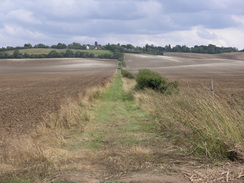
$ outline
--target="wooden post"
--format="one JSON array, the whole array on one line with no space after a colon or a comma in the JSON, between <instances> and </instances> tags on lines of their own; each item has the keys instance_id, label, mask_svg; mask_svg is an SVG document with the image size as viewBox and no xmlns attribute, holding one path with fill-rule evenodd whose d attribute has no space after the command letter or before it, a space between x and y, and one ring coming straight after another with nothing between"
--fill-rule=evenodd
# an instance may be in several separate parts
<instances>
[{"instance_id":1,"label":"wooden post","mask_svg":"<svg viewBox=\"0 0 244 183\"><path fill-rule=\"evenodd\" d=\"M214 91L214 82L212 78L211 80L210 87L210 91L211 91L213 98L215 94Z\"/></svg>"}]
</instances>

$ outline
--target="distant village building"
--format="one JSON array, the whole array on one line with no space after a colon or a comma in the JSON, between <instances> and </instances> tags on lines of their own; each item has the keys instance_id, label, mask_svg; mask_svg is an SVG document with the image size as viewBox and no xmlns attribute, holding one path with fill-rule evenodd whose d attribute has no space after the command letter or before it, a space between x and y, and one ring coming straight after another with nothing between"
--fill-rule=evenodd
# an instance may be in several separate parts
<instances>
[{"instance_id":1,"label":"distant village building","mask_svg":"<svg viewBox=\"0 0 244 183\"><path fill-rule=\"evenodd\" d=\"M94 45L87 44L86 47L87 50L100 50L103 48L101 47L103 46L99 45L98 44L96 41Z\"/></svg>"}]
</instances>

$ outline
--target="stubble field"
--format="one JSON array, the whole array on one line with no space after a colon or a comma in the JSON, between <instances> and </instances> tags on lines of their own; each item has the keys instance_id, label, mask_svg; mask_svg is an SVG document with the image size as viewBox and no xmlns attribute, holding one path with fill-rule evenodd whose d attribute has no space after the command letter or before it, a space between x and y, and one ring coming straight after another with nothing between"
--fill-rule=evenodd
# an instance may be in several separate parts
<instances>
[{"instance_id":1,"label":"stubble field","mask_svg":"<svg viewBox=\"0 0 244 183\"><path fill-rule=\"evenodd\" d=\"M125 61L127 66L126 69L134 73L141 69L147 68L158 72L171 80L176 80L180 82L181 87L190 87L198 85L202 85L207 88L209 88L211 78L214 80L216 93L223 91L228 93L238 93L244 100L244 53L213 54L203 54L181 53L165 53L165 56L138 55L128 54L125 57Z\"/></svg>"},{"instance_id":2,"label":"stubble field","mask_svg":"<svg viewBox=\"0 0 244 183\"><path fill-rule=\"evenodd\" d=\"M29 130L34 128L38 124L48 115L58 111L63 100L70 97L73 98L77 97L79 93L83 92L90 87L104 84L114 73L117 65L116 61L112 60L77 59L43 59L33 60L35 59L17 60L14 59L10 60L0 60L0 124L1 134L6 133L25 133Z\"/></svg>"}]
</instances>

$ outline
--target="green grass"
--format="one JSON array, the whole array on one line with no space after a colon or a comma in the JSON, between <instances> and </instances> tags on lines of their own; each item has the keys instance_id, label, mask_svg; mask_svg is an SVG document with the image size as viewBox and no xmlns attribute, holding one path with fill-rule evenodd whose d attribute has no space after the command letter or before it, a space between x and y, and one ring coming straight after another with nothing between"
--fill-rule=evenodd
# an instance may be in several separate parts
<instances>
[{"instance_id":1,"label":"green grass","mask_svg":"<svg viewBox=\"0 0 244 183\"><path fill-rule=\"evenodd\" d=\"M131 94L126 93L123 89L123 83L121 79L121 74L119 70L112 84L109 89L104 92L101 100L97 102L96 107L92 108L91 115L95 117L92 122L88 125L88 129L92 129L80 134L82 138L88 140L84 141L77 141L74 143L69 145L67 149L77 149L82 148L89 149L95 151L102 147L106 144L108 140L113 144L120 145L127 145L131 146L140 144L144 140L142 140L147 134L149 138L150 137L154 136L155 129L155 125L153 120L149 116L139 109L134 100Z\"/></svg>"},{"instance_id":2,"label":"green grass","mask_svg":"<svg viewBox=\"0 0 244 183\"><path fill-rule=\"evenodd\" d=\"M33 48L29 49L20 49L19 52L23 54L26 53L31 55L32 54L47 54L51 51L54 50L58 52L59 53L63 53L61 52L65 53L67 49L61 49L45 48ZM96 55L97 57L97 55L106 54L112 54L112 52L108 50L87 50L73 49L69 49L74 52L78 51L83 52L92 53ZM13 54L14 50L10 50L12 51L5 51L11 55Z\"/></svg>"}]
</instances>

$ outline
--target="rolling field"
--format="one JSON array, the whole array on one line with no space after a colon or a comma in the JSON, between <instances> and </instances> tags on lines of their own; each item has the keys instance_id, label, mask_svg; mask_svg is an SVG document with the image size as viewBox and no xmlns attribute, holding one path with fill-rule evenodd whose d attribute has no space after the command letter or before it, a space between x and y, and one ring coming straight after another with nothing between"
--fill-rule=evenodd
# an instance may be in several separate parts
<instances>
[{"instance_id":1,"label":"rolling field","mask_svg":"<svg viewBox=\"0 0 244 183\"><path fill-rule=\"evenodd\" d=\"M236 133L243 130L243 117L239 118L243 113L243 107L231 116L232 112L237 110L233 104L228 109L221 105L224 112L219 114L217 108L218 96L213 101L209 89L209 79L214 78L217 96L222 91L243 96L244 85L244 54L232 54L210 55L168 53L164 56L158 56L129 54L125 55L126 70L136 73L141 69L146 68L156 71L172 80L179 80L181 95L165 95L151 90L135 91L135 80L122 78L119 69L114 75L118 61L110 60L65 58L61 59L11 59L0 60L0 182L101 182L105 181L130 182L215 182L227 179L242 183L243 177L243 165L240 158L240 163L214 158L207 143L211 144L218 133L217 142L213 146L224 143L228 147L232 147L233 143L242 141L243 135L239 141L231 141ZM212 135L211 130L215 131L213 118L205 107L206 101L200 99L210 99L210 106L216 105L215 111L218 121L216 133ZM205 86L204 92L210 94L199 97L189 91L199 86ZM202 126L208 133L203 133L204 139L194 131L195 127L200 131ZM202 144L207 153L193 155L192 149L201 151ZM188 128L180 120L185 120L193 125L198 124L193 128ZM238 155L243 146L238 143L240 148L235 151ZM199 104L204 106L199 109L193 107ZM207 120L211 120L211 125L204 125ZM106 85L111 79L113 75L113 80L110 84ZM184 101L187 95L190 101ZM196 139L198 149L194 145ZM224 124L228 128L221 128Z\"/></svg>"},{"instance_id":2,"label":"rolling field","mask_svg":"<svg viewBox=\"0 0 244 183\"><path fill-rule=\"evenodd\" d=\"M243 99L244 97L244 53L239 53L217 54L213 55L205 54L179 53L167 53L163 56L139 55L127 54L125 57L126 69L134 73L141 69L147 68L152 70L158 72L171 80L178 80L181 86L184 87L195 85L203 85L209 87L211 77L215 81L216 92L223 89L228 92L238 92Z\"/></svg>"},{"instance_id":3,"label":"rolling field","mask_svg":"<svg viewBox=\"0 0 244 183\"><path fill-rule=\"evenodd\" d=\"M100 85L108 80L114 73L117 66L117 62L113 60L78 59L37 59L39 60L30 59L22 60L13 59L11 60L0 60L0 127L1 131L0 133L5 132L11 133L15 132L20 133L24 133L35 126L49 114L58 111L63 100L68 97L77 97L78 94L84 92L85 89L96 85Z\"/></svg>"}]
</instances>

